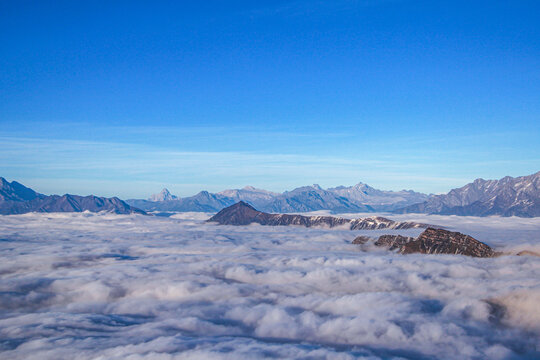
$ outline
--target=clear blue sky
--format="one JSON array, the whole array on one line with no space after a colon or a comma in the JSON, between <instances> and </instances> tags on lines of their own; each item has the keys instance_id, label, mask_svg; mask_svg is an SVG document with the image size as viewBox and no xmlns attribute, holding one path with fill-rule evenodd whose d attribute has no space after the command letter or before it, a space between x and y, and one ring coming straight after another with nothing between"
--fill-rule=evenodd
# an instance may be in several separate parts
<instances>
[{"instance_id":1,"label":"clear blue sky","mask_svg":"<svg viewBox=\"0 0 540 360\"><path fill-rule=\"evenodd\" d=\"M181 197L204 189L212 191L249 185L280 191L315 182L323 186L351 185L361 181L382 189L413 189L426 192L444 192L478 178L526 175L540 170L540 2L536 1L198 1L5 1L0 1L0 176L23 182L44 193L70 193L145 197L165 186Z\"/></svg>"}]
</instances>

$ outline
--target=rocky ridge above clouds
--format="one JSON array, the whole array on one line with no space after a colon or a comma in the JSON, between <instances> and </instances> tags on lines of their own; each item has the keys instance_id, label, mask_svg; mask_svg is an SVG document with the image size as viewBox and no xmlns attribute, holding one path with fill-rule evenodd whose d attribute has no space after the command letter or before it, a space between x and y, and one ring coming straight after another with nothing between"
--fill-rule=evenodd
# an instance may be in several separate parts
<instances>
[{"instance_id":1,"label":"rocky ridge above clouds","mask_svg":"<svg viewBox=\"0 0 540 360\"><path fill-rule=\"evenodd\" d=\"M463 255L475 257L492 257L498 254L487 245L479 241L468 235L457 232L453 232L442 229L436 229L429 227L416 238L399 235L383 235L375 240L365 236L359 236L353 240L353 244L358 244L362 245L374 240L374 246L386 248L391 251L396 251L402 254L411 254L415 253L426 254L442 254Z\"/></svg>"},{"instance_id":2,"label":"rocky ridge above clouds","mask_svg":"<svg viewBox=\"0 0 540 360\"><path fill-rule=\"evenodd\" d=\"M381 217L372 217L352 219L328 216L306 216L295 214L273 214L262 212L257 210L247 203L241 201L233 205L222 210L206 221L215 222L222 225L247 225L255 223L262 225L274 226L297 225L307 227L343 227L352 230L398 229L425 228L429 225L412 222L398 222Z\"/></svg>"}]
</instances>

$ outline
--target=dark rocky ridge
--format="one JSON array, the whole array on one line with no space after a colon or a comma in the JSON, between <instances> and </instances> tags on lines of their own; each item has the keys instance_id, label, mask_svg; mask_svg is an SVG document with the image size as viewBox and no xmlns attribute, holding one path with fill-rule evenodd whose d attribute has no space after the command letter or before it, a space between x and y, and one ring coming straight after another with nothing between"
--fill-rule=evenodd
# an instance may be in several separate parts
<instances>
[{"instance_id":1,"label":"dark rocky ridge","mask_svg":"<svg viewBox=\"0 0 540 360\"><path fill-rule=\"evenodd\" d=\"M475 257L492 257L497 254L487 245L479 241L468 235L457 232L453 232L442 229L428 228L416 238L406 237L399 235L381 235L374 243L374 245L386 248L390 250L397 250L398 253L405 254L419 253L424 254L448 254L463 255ZM356 244L364 244L371 239L361 236L352 241Z\"/></svg>"},{"instance_id":2,"label":"dark rocky ridge","mask_svg":"<svg viewBox=\"0 0 540 360\"><path fill-rule=\"evenodd\" d=\"M397 249L401 249L411 242L416 239L412 237L407 237L400 235L382 235L373 243L377 246L385 247L392 251Z\"/></svg>"},{"instance_id":3,"label":"dark rocky ridge","mask_svg":"<svg viewBox=\"0 0 540 360\"><path fill-rule=\"evenodd\" d=\"M397 222L381 217L377 217L354 219L350 219L328 216L308 216L289 214L272 214L258 211L250 205L241 201L222 210L206 221L211 222L216 222L222 225L248 225L254 223L271 226L298 225L308 227L319 226L333 228L331 227L343 226L353 230L395 229L404 229L428 227L429 225L411 222Z\"/></svg>"}]
</instances>

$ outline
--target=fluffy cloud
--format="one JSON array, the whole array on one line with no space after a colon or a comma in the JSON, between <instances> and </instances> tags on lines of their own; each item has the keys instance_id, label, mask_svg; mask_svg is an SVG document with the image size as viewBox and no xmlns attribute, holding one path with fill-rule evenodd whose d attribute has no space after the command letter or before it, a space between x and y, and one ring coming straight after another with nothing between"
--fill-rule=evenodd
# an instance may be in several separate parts
<instances>
[{"instance_id":1,"label":"fluffy cloud","mask_svg":"<svg viewBox=\"0 0 540 360\"><path fill-rule=\"evenodd\" d=\"M0 217L2 263L0 267L0 357L12 359L242 359L265 358L341 359L418 358L533 358L539 356L540 258L507 256L491 259L477 259L459 256L399 255L378 250L365 252L349 242L358 234L381 234L377 232L253 226L234 227L205 224L199 215L187 214L170 218L93 214L29 214ZM528 222L516 227L511 219L480 219L444 217L418 219L471 233L487 243L505 249L534 246L537 239L526 236L539 224ZM414 237L418 229L400 232Z\"/></svg>"}]
</instances>

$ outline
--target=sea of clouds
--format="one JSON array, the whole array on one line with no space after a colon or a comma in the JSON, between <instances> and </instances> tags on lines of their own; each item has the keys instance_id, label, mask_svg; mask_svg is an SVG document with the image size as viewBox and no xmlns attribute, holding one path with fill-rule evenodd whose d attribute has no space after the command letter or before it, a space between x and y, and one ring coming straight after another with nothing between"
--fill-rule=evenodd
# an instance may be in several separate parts
<instances>
[{"instance_id":1,"label":"sea of clouds","mask_svg":"<svg viewBox=\"0 0 540 360\"><path fill-rule=\"evenodd\" d=\"M400 255L377 249L366 251L350 243L358 234L377 236L383 233L399 233L416 237L422 230L382 231L353 231L294 227L226 226L204 223L207 214L180 214L169 217L76 213L0 216L0 359L223 359L290 358L313 359L540 359L540 258L533 256L506 256L484 259L447 255ZM470 234L500 250L510 253L520 250L537 250L540 243L540 219L455 217L412 215L398 215L395 220L414 220L441 225Z\"/></svg>"}]
</instances>

